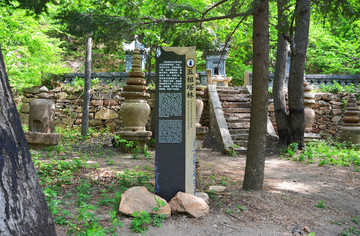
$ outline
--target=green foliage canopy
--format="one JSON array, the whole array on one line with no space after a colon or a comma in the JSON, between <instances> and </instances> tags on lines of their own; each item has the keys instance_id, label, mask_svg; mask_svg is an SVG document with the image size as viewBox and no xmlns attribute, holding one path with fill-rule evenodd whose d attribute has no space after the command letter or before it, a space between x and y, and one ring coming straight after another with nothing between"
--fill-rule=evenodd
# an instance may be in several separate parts
<instances>
[{"instance_id":1,"label":"green foliage canopy","mask_svg":"<svg viewBox=\"0 0 360 236\"><path fill-rule=\"evenodd\" d=\"M48 37L47 32L55 28L45 20L45 16L40 16L38 20L32 16L27 14L25 10L17 9L7 6L0 9L0 36L0 42L2 42L3 53L11 86L17 89L24 87L36 86L41 84L41 81L47 73L58 74L68 72L70 69L65 66L61 58L62 49L60 48L61 42L59 39Z\"/></svg>"}]
</instances>

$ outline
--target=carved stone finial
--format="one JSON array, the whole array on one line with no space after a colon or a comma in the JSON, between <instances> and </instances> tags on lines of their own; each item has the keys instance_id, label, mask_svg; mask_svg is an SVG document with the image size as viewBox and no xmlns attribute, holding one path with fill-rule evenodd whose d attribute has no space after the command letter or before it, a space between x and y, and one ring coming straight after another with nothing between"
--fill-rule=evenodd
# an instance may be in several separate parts
<instances>
[{"instance_id":1,"label":"carved stone finial","mask_svg":"<svg viewBox=\"0 0 360 236\"><path fill-rule=\"evenodd\" d=\"M130 71L135 72L142 72L141 65L141 59L140 52L138 48L135 48L134 53L133 51L132 66L132 70Z\"/></svg>"}]
</instances>

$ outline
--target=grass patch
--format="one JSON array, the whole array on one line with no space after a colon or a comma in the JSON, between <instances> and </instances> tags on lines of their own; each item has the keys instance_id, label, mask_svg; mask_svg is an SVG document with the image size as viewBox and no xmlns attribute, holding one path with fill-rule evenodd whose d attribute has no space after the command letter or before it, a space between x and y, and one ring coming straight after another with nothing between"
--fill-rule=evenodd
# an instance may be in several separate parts
<instances>
[{"instance_id":1,"label":"grass patch","mask_svg":"<svg viewBox=\"0 0 360 236\"><path fill-rule=\"evenodd\" d=\"M349 143L351 142L320 141L307 144L303 150L299 151L297 156L294 149L291 145L287 148L282 151L282 155L290 159L291 159L309 164L312 163L316 163L320 166L326 165L349 166L355 167L355 171L357 171L360 164L360 145Z\"/></svg>"}]
</instances>

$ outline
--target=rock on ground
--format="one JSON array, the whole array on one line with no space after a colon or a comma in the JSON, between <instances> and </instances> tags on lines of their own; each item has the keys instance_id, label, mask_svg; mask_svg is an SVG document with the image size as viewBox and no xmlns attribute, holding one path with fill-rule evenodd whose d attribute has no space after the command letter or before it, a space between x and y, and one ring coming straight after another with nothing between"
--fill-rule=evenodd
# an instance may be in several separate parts
<instances>
[{"instance_id":1,"label":"rock on ground","mask_svg":"<svg viewBox=\"0 0 360 236\"><path fill-rule=\"evenodd\" d=\"M171 217L171 209L168 203L162 198L151 193L144 187L134 187L129 189L123 193L119 208L120 213L127 215L131 215L135 212L139 212L142 211L147 212L150 214L164 214L165 217ZM156 212L152 209L159 206L157 202L156 202L155 198L165 203L165 206L160 207L160 209Z\"/></svg>"},{"instance_id":2,"label":"rock on ground","mask_svg":"<svg viewBox=\"0 0 360 236\"><path fill-rule=\"evenodd\" d=\"M209 211L209 207L207 203L202 199L193 195L181 192L178 192L175 196L175 197L171 199L169 203L171 207L172 211L177 212L183 213L187 213L193 217L197 218L205 216Z\"/></svg>"}]
</instances>

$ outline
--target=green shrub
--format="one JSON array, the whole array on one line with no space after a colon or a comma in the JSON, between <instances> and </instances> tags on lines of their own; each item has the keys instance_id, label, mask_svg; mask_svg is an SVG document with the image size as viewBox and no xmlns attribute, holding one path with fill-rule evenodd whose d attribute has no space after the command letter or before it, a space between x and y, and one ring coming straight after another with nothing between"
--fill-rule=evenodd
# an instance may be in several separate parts
<instances>
[{"instance_id":1,"label":"green shrub","mask_svg":"<svg viewBox=\"0 0 360 236\"><path fill-rule=\"evenodd\" d=\"M47 32L54 29L50 19L41 16L37 19L30 15L24 10L18 9L15 10L10 7L1 7L0 14L0 29L0 42L2 42L4 58L11 86L17 89L24 87L38 86L45 77L47 73L58 74L65 73L70 71L61 60L62 49L60 47L61 41L57 39L48 37Z\"/></svg>"}]
</instances>

